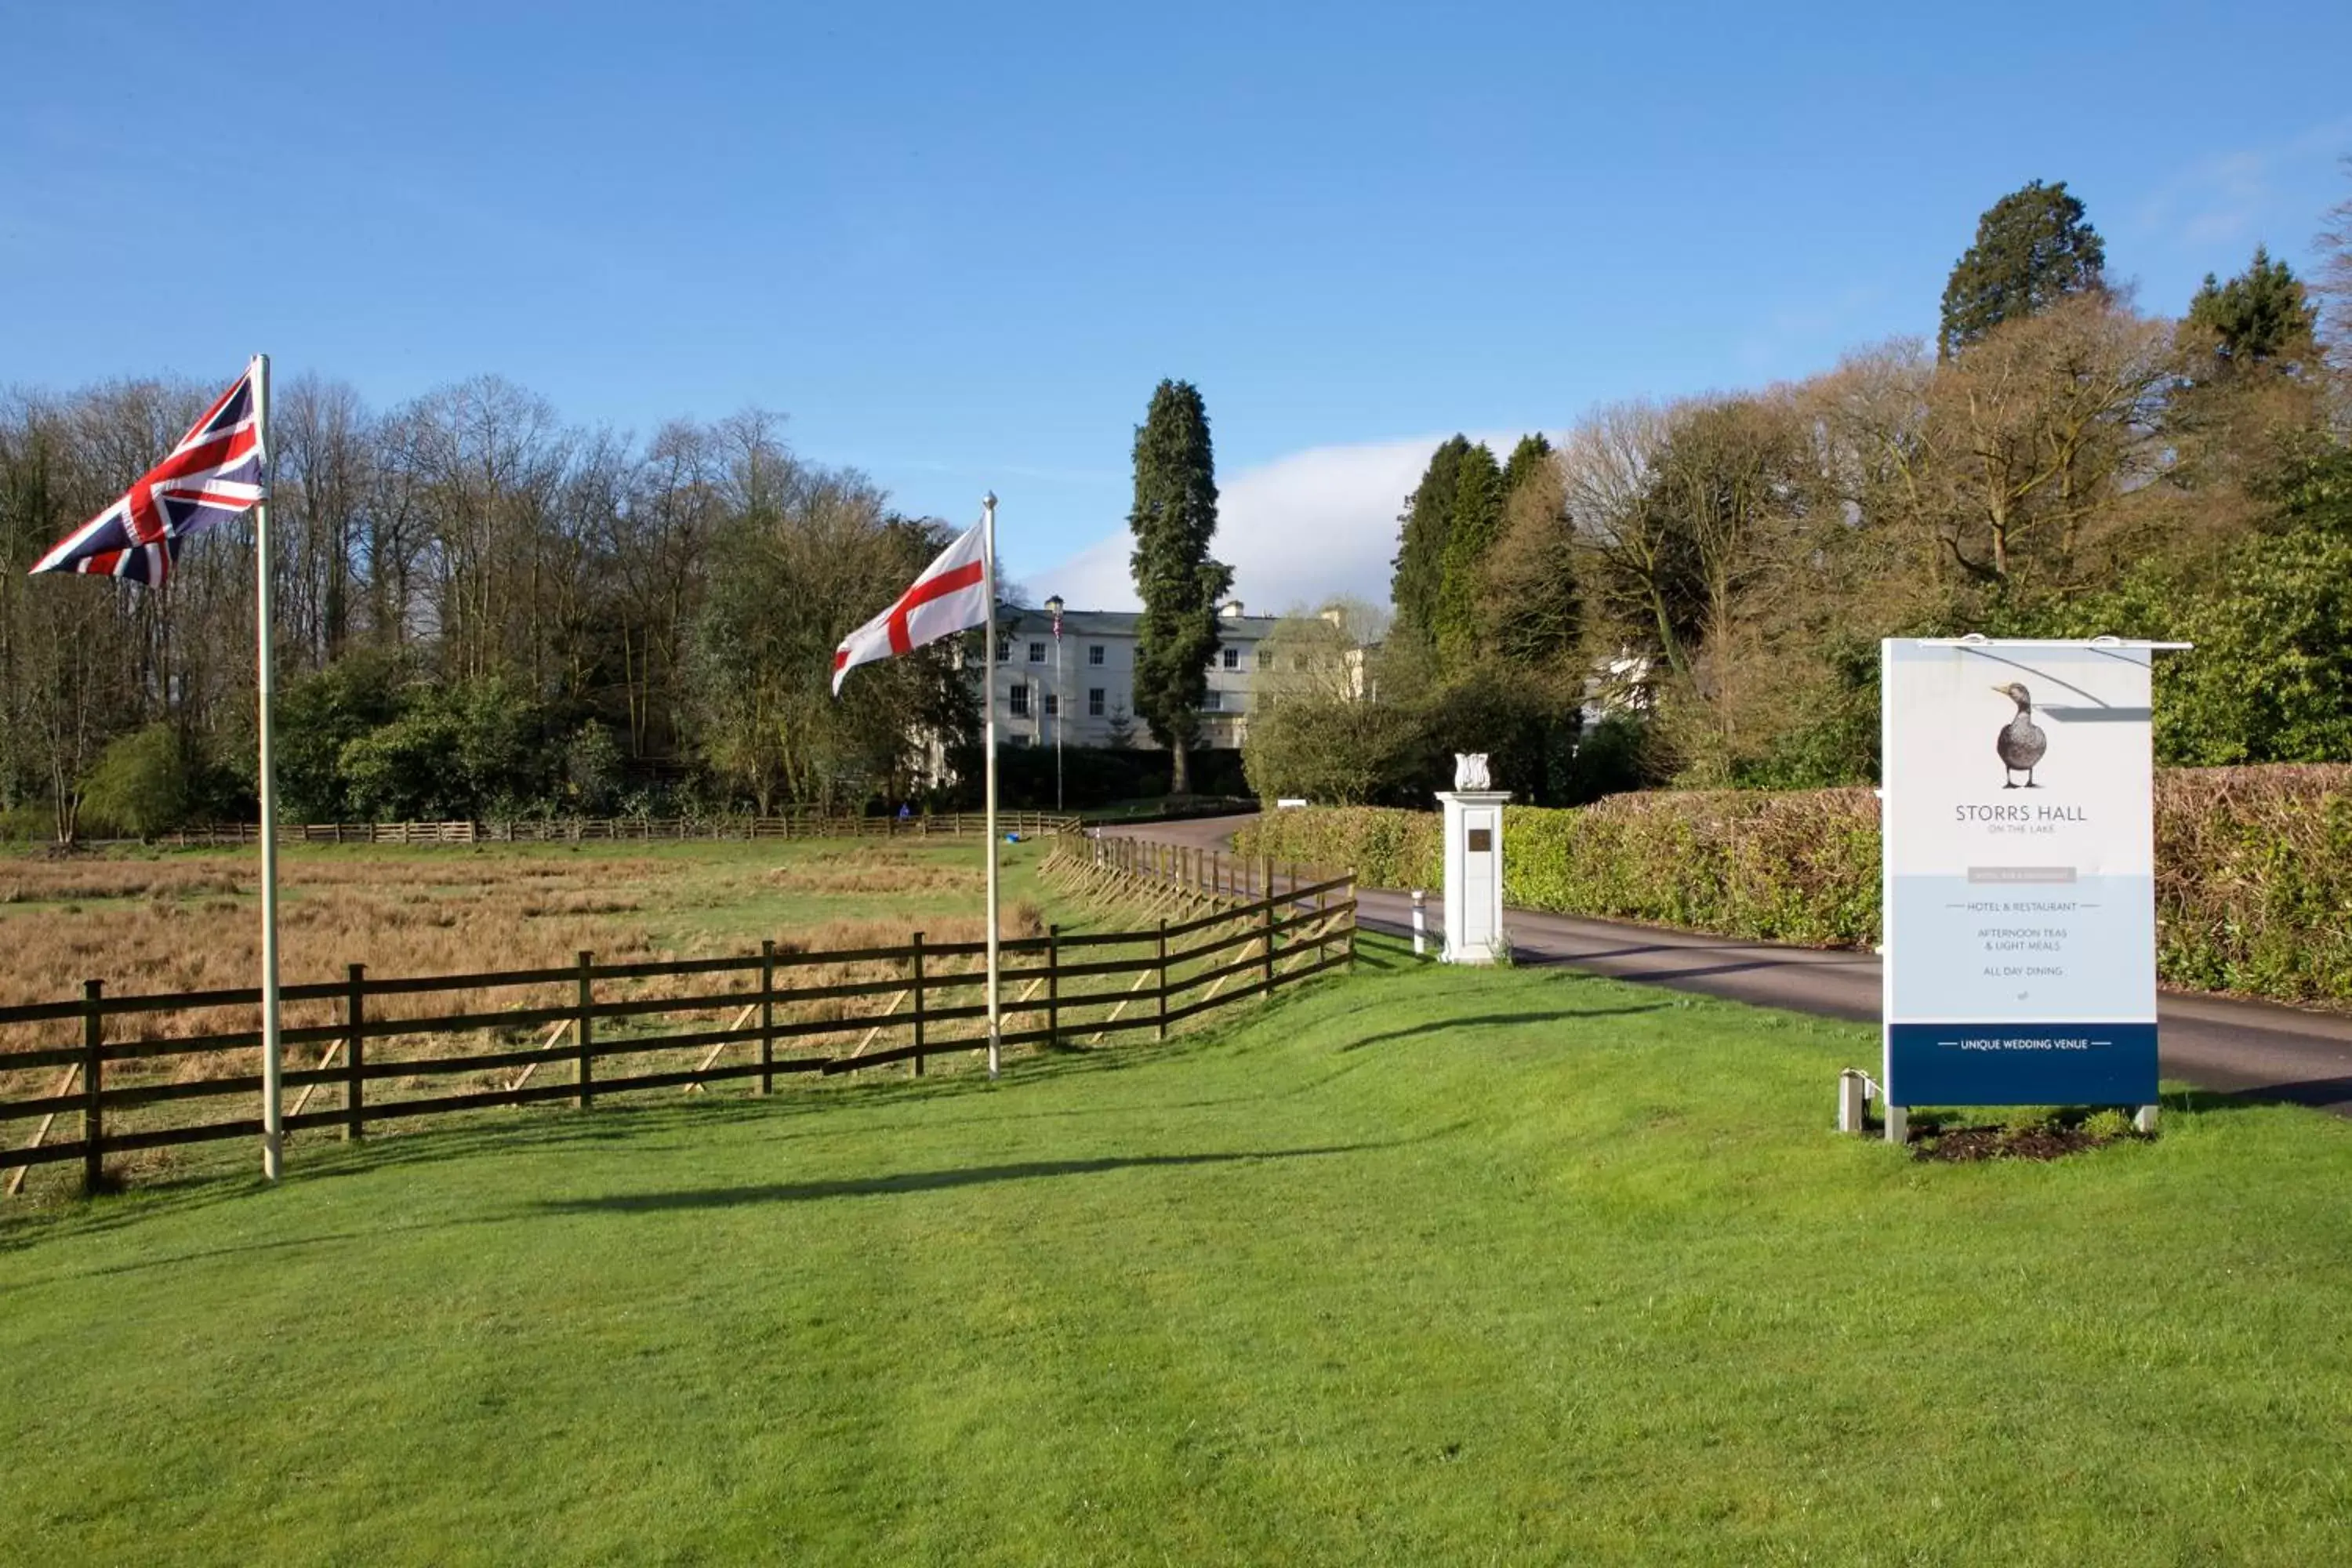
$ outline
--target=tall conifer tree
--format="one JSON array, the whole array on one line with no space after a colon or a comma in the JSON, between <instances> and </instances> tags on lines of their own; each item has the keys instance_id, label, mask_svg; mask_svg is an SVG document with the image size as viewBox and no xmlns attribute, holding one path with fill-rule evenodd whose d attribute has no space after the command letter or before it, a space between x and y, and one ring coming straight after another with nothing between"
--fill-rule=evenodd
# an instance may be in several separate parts
<instances>
[{"instance_id":1,"label":"tall conifer tree","mask_svg":"<svg viewBox=\"0 0 2352 1568\"><path fill-rule=\"evenodd\" d=\"M1197 389L1187 382L1163 381L1156 390L1134 445L1134 500L1129 521L1136 541L1130 566L1144 609L1139 623L1134 689L1135 710L1171 756L1173 791L1189 792L1189 750L1198 742L1208 666L1219 647L1217 606L1232 585L1232 570L1208 554L1218 520L1213 446L1204 404Z\"/></svg>"},{"instance_id":2,"label":"tall conifer tree","mask_svg":"<svg viewBox=\"0 0 2352 1568\"><path fill-rule=\"evenodd\" d=\"M2248 270L2222 283L2210 271L2189 305L2187 321L2210 335L2211 354L2221 366L2242 371L2263 364L2309 364L2316 358L2317 313L2304 287L2285 263L2272 259L2264 247L2257 247Z\"/></svg>"},{"instance_id":3,"label":"tall conifer tree","mask_svg":"<svg viewBox=\"0 0 2352 1568\"><path fill-rule=\"evenodd\" d=\"M1546 437L1539 433L1523 436L1514 447L1503 468L1502 488L1506 501L1539 475L1552 454L1553 448Z\"/></svg>"},{"instance_id":4,"label":"tall conifer tree","mask_svg":"<svg viewBox=\"0 0 2352 1568\"><path fill-rule=\"evenodd\" d=\"M1452 528L1454 478L1470 444L1459 433L1438 447L1401 515L1400 549L1392 563L1393 637L1403 642L1433 643L1446 543Z\"/></svg>"},{"instance_id":5,"label":"tall conifer tree","mask_svg":"<svg viewBox=\"0 0 2352 1568\"><path fill-rule=\"evenodd\" d=\"M2084 203L2067 192L2064 181L2045 184L2038 179L2000 198L1980 216L1974 243L1954 266L1943 299L1937 346L1939 359L1948 358L2005 321L2032 315L2064 297L2103 289L2104 241L2087 219Z\"/></svg>"},{"instance_id":6,"label":"tall conifer tree","mask_svg":"<svg viewBox=\"0 0 2352 1568\"><path fill-rule=\"evenodd\" d=\"M1503 531L1505 494L1503 476L1491 449L1483 443L1470 448L1457 464L1453 489L1450 526L1442 560L1434 629L1442 667L1450 672L1462 670L1473 662L1481 639L1483 571L1486 557Z\"/></svg>"}]
</instances>

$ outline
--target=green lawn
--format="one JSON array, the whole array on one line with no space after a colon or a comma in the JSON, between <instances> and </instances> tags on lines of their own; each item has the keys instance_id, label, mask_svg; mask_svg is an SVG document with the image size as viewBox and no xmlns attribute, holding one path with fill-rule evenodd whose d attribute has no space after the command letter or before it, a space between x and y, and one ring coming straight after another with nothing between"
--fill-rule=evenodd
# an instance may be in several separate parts
<instances>
[{"instance_id":1,"label":"green lawn","mask_svg":"<svg viewBox=\"0 0 2352 1568\"><path fill-rule=\"evenodd\" d=\"M226 1174L0 1221L0 1552L26 1562L2336 1562L2352 1535L2352 1126L2295 1109L2169 1105L2164 1137L2044 1165L1928 1166L1826 1131L1837 1067L1872 1059L1875 1033L1554 973L1426 970L1369 941L1363 971L1181 1042L1025 1063L992 1089L971 1077L652 1107L504 1113L350 1148L299 1143L281 1190Z\"/></svg>"}]
</instances>

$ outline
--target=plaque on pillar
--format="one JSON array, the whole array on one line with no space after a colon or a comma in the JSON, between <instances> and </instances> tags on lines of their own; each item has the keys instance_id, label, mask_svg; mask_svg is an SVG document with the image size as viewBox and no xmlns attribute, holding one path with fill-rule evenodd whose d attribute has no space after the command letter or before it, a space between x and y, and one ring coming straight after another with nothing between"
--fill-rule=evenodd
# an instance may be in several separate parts
<instances>
[{"instance_id":1,"label":"plaque on pillar","mask_svg":"<svg viewBox=\"0 0 2352 1568\"><path fill-rule=\"evenodd\" d=\"M1486 754L1457 754L1455 789L1436 795L1443 809L1444 862L1443 959L1450 963L1490 964L1508 953L1502 919L1503 897L1504 807L1510 795L1492 789Z\"/></svg>"}]
</instances>

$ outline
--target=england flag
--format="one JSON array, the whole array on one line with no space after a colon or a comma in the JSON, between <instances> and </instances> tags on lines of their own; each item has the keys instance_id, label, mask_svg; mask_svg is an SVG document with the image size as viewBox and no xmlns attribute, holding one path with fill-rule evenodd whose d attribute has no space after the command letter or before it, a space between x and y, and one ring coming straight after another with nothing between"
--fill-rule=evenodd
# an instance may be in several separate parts
<instances>
[{"instance_id":1,"label":"england flag","mask_svg":"<svg viewBox=\"0 0 2352 1568\"><path fill-rule=\"evenodd\" d=\"M990 607L983 525L977 525L952 542L889 608L849 635L837 648L834 663L833 693L837 699L847 670L858 665L898 656L986 622Z\"/></svg>"}]
</instances>

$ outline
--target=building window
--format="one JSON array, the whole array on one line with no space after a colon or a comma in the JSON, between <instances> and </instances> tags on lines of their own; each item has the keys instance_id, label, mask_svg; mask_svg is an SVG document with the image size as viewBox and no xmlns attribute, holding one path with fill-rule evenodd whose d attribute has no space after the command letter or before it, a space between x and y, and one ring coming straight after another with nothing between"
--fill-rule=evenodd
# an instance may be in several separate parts
<instances>
[{"instance_id":1,"label":"building window","mask_svg":"<svg viewBox=\"0 0 2352 1568\"><path fill-rule=\"evenodd\" d=\"M1106 712L1106 689L1093 688L1087 691L1087 712L1090 717L1103 717Z\"/></svg>"},{"instance_id":2,"label":"building window","mask_svg":"<svg viewBox=\"0 0 2352 1568\"><path fill-rule=\"evenodd\" d=\"M1016 683L1010 688L1010 699L1009 710L1014 717L1027 717L1030 711L1030 688L1024 683Z\"/></svg>"},{"instance_id":3,"label":"building window","mask_svg":"<svg viewBox=\"0 0 2352 1568\"><path fill-rule=\"evenodd\" d=\"M1045 662L1046 655L1046 643L1041 640L1033 640L1028 645L1028 662L1034 664L1042 664Z\"/></svg>"},{"instance_id":4,"label":"building window","mask_svg":"<svg viewBox=\"0 0 2352 1568\"><path fill-rule=\"evenodd\" d=\"M1048 690L1044 696L1044 714L1048 717L1059 717L1059 693Z\"/></svg>"},{"instance_id":5,"label":"building window","mask_svg":"<svg viewBox=\"0 0 2352 1568\"><path fill-rule=\"evenodd\" d=\"M1223 695L1221 691L1213 689L1205 691L1202 704L1202 712L1216 712L1222 710L1222 699Z\"/></svg>"},{"instance_id":6,"label":"building window","mask_svg":"<svg viewBox=\"0 0 2352 1568\"><path fill-rule=\"evenodd\" d=\"M1228 646L1222 650L1222 658L1223 668L1228 670L1239 669L1240 664L1240 650L1236 647Z\"/></svg>"},{"instance_id":7,"label":"building window","mask_svg":"<svg viewBox=\"0 0 2352 1568\"><path fill-rule=\"evenodd\" d=\"M1087 650L1087 662L1089 666L1099 667L1106 663L1105 651L1104 645L1089 645Z\"/></svg>"},{"instance_id":8,"label":"building window","mask_svg":"<svg viewBox=\"0 0 2352 1568\"><path fill-rule=\"evenodd\" d=\"M1268 650L1262 647L1256 650L1255 660L1255 668L1260 670L1270 669L1272 662Z\"/></svg>"}]
</instances>

